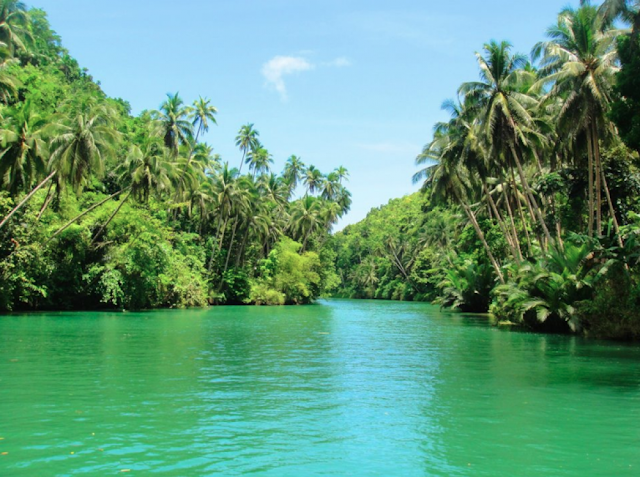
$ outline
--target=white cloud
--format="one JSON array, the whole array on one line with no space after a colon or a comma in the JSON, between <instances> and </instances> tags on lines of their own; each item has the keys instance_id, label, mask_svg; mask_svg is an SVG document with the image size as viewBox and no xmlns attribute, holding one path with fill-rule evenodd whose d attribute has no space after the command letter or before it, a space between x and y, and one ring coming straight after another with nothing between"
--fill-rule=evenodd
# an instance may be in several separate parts
<instances>
[{"instance_id":1,"label":"white cloud","mask_svg":"<svg viewBox=\"0 0 640 477\"><path fill-rule=\"evenodd\" d=\"M283 100L287 100L287 95L286 86L284 80L284 76L306 71L313 69L314 65L302 57L280 56L276 56L263 65L262 74L269 85L273 86L280 95Z\"/></svg>"},{"instance_id":2,"label":"white cloud","mask_svg":"<svg viewBox=\"0 0 640 477\"><path fill-rule=\"evenodd\" d=\"M284 79L285 76L314 69L317 66L302 56L276 56L263 65L262 69L262 73L268 85L274 88L280 95L283 101L287 101L287 91ZM334 67L339 68L351 66L351 62L345 57L338 57L331 61L317 63L321 67Z\"/></svg>"},{"instance_id":3,"label":"white cloud","mask_svg":"<svg viewBox=\"0 0 640 477\"><path fill-rule=\"evenodd\" d=\"M351 62L345 57L339 57L330 62L326 63L327 66L340 67L346 67L351 66Z\"/></svg>"}]
</instances>

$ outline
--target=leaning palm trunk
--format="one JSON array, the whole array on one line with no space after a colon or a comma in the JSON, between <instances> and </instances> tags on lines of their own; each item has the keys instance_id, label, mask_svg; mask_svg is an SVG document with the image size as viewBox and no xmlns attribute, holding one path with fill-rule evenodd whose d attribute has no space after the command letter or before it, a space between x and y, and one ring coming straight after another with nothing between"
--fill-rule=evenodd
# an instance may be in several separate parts
<instances>
[{"instance_id":1,"label":"leaning palm trunk","mask_svg":"<svg viewBox=\"0 0 640 477\"><path fill-rule=\"evenodd\" d=\"M602 166L601 161L598 135L595 123L592 120L591 124L594 156L595 170L595 180L596 202L596 228L598 237L602 234L602 180L601 182L602 174Z\"/></svg>"},{"instance_id":2,"label":"leaning palm trunk","mask_svg":"<svg viewBox=\"0 0 640 477\"><path fill-rule=\"evenodd\" d=\"M0 228L2 228L9 219L21 208L30 200L32 196L50 180L57 174L57 170L55 170L41 182L16 206L9 213L0 223Z\"/></svg>"},{"instance_id":3,"label":"leaning palm trunk","mask_svg":"<svg viewBox=\"0 0 640 477\"><path fill-rule=\"evenodd\" d=\"M525 235L527 243L528 255L529 257L533 256L533 248L530 234L528 228L522 205L522 200L516 190L515 199L516 203L518 212L522 225ZM538 240L540 243L540 239L538 236Z\"/></svg>"},{"instance_id":4,"label":"leaning palm trunk","mask_svg":"<svg viewBox=\"0 0 640 477\"><path fill-rule=\"evenodd\" d=\"M623 240L621 235L618 221L616 216L615 211L611 198L610 193L604 172L602 170L602 180L608 204L609 211L613 222L614 228L619 246L623 249L624 245Z\"/></svg>"},{"instance_id":5,"label":"leaning palm trunk","mask_svg":"<svg viewBox=\"0 0 640 477\"><path fill-rule=\"evenodd\" d=\"M228 266L233 246L233 242L234 242L238 224L239 222L239 218L237 214L233 225L232 234L225 262L224 270L223 271L223 275L228 270Z\"/></svg>"},{"instance_id":6,"label":"leaning palm trunk","mask_svg":"<svg viewBox=\"0 0 640 477\"><path fill-rule=\"evenodd\" d=\"M461 201L459 201L472 224L475 230L478 237L481 241L499 279L501 284L505 284L504 277L502 273L499 265L490 249L485 237L472 211L469 206Z\"/></svg>"},{"instance_id":7,"label":"leaning palm trunk","mask_svg":"<svg viewBox=\"0 0 640 477\"><path fill-rule=\"evenodd\" d=\"M519 256L522 257L521 246L519 240L512 209L509 198L506 192L506 185L504 182L502 185L502 192L510 222L512 234L515 239L519 253ZM528 241L528 234L527 239Z\"/></svg>"},{"instance_id":8,"label":"leaning palm trunk","mask_svg":"<svg viewBox=\"0 0 640 477\"><path fill-rule=\"evenodd\" d=\"M590 128L587 128L588 167L588 233L589 237L593 237L594 219L594 206L593 175L593 150L592 133Z\"/></svg>"},{"instance_id":9,"label":"leaning palm trunk","mask_svg":"<svg viewBox=\"0 0 640 477\"><path fill-rule=\"evenodd\" d=\"M246 246L250 232L251 227L250 226L250 222L248 222L247 225L241 244L240 250L236 258L236 268L239 268L243 261L245 253Z\"/></svg>"},{"instance_id":10,"label":"leaning palm trunk","mask_svg":"<svg viewBox=\"0 0 640 477\"><path fill-rule=\"evenodd\" d=\"M59 229L50 237L45 241L45 245L48 243L61 233L78 220L86 215L95 209L123 192L128 189L122 189L90 207L90 208L83 212L67 222L64 226Z\"/></svg>"},{"instance_id":11,"label":"leaning palm trunk","mask_svg":"<svg viewBox=\"0 0 640 477\"><path fill-rule=\"evenodd\" d=\"M517 237L513 238L511 234L503 220L491 195L485 182L483 180L483 189L489 203L490 209L496 217L499 226L507 241L515 260L519 263L522 259L521 253L519 249L519 243L516 247Z\"/></svg>"},{"instance_id":12,"label":"leaning palm trunk","mask_svg":"<svg viewBox=\"0 0 640 477\"><path fill-rule=\"evenodd\" d=\"M128 199L133 191L129 191L126 197L123 198L120 203L105 223L98 231L92 240L91 245L95 243L102 233L114 218Z\"/></svg>"},{"instance_id":13,"label":"leaning palm trunk","mask_svg":"<svg viewBox=\"0 0 640 477\"><path fill-rule=\"evenodd\" d=\"M511 143L512 152L514 156L519 175L521 179L525 193L525 197L527 197L534 212L537 217L545 236L547 243L551 243L552 239L549 231L541 211L537 203L524 173L520 159L513 143ZM542 244L543 251L546 251L546 244Z\"/></svg>"},{"instance_id":14,"label":"leaning palm trunk","mask_svg":"<svg viewBox=\"0 0 640 477\"><path fill-rule=\"evenodd\" d=\"M512 183L512 188L514 192L513 196L515 201L524 232L527 243L528 251L528 255L531 256L533 255L533 251L531 239L528 229L527 224L522 207L522 202L517 186L514 173L512 168L510 168L511 179ZM529 209L531 214L533 213L531 209ZM532 215L532 220L535 220L533 216ZM539 236L538 238L539 242L540 240Z\"/></svg>"},{"instance_id":15,"label":"leaning palm trunk","mask_svg":"<svg viewBox=\"0 0 640 477\"><path fill-rule=\"evenodd\" d=\"M215 255L217 237L213 241L210 260L208 267L208 272L212 271ZM218 250L221 250L225 234L226 227L228 219L228 217L226 217L223 223L220 231L221 235L219 241ZM222 220L220 217L220 221Z\"/></svg>"},{"instance_id":16,"label":"leaning palm trunk","mask_svg":"<svg viewBox=\"0 0 640 477\"><path fill-rule=\"evenodd\" d=\"M41 208L36 218L36 221L39 221L41 217L47 208L53 198L53 194L51 193L53 188L54 183L50 182L45 199Z\"/></svg>"}]
</instances>

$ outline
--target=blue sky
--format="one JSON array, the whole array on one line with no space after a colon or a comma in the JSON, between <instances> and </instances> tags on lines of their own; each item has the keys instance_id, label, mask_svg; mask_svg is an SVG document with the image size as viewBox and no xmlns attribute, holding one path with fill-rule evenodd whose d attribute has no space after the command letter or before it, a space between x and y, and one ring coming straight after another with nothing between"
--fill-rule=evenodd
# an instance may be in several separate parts
<instances>
[{"instance_id":1,"label":"blue sky","mask_svg":"<svg viewBox=\"0 0 640 477\"><path fill-rule=\"evenodd\" d=\"M158 107L168 93L178 92L188 104L200 95L209 98L218 109L218 126L213 127L205 138L228 163L239 166L240 154L233 141L242 124L254 123L262 142L275 158L274 170L281 171L288 156L295 154L326 173L343 164L351 174L348 186L353 195L352 209L337 228L362 219L370 209L418 189L411 183L415 157L430 139L433 123L447 118L439 108L444 99L453 98L460 83L478 79L474 53L490 40L510 40L515 51L528 53L567 2L544 0L533 2L498 0L451 0L447 2L420 0L187 0L35 0L28 5L46 10L53 29L61 35L65 47L101 84L107 94L130 101L134 113Z\"/></svg>"}]
</instances>

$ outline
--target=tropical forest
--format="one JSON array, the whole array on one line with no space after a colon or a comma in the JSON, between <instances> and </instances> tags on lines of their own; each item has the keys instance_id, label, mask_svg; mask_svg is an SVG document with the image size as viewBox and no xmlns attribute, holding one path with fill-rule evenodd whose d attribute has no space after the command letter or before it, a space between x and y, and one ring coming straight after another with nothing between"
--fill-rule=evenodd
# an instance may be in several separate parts
<instances>
[{"instance_id":1,"label":"tropical forest","mask_svg":"<svg viewBox=\"0 0 640 477\"><path fill-rule=\"evenodd\" d=\"M533 330L588 334L595 337L639 339L640 329L640 10L634 2L606 1L598 8L585 1L577 8L565 7L529 56L515 52L508 41L489 41L476 54L479 78L459 85L457 98L444 101L442 107L451 118L435 125L433 137L416 159L418 169L412 179L422 185L421 192L398 199L372 211L363 222L348 226L334 237L341 283L337 294L347 297L429 301L466 312L489 312L500 325L522 325Z\"/></svg>"},{"instance_id":2,"label":"tropical forest","mask_svg":"<svg viewBox=\"0 0 640 477\"><path fill-rule=\"evenodd\" d=\"M93 78L65 50L42 10L27 10L21 2L2 1L0 12L2 128L0 132L0 174L2 190L0 201L0 309L6 311L56 309L138 309L201 306L212 304L304 304L337 286L333 250L326 245L332 225L349 210L351 199L345 184L349 173L342 165L326 173L291 154L282 173L272 171L273 159L254 124L240 125L236 140L238 158L234 164L223 162L210 145L200 141L201 134L216 124L217 109L208 98L199 97L187 105L178 93L168 95L156 110L132 116L126 101L107 97ZM303 189L301 198L292 197L297 188Z\"/></svg>"},{"instance_id":3,"label":"tropical forest","mask_svg":"<svg viewBox=\"0 0 640 477\"><path fill-rule=\"evenodd\" d=\"M45 12L14 1L3 1L0 20L1 64L0 197L0 308L4 310L138 309L235 304L306 304L322 296L430 302L468 312L491 313L497 323L612 338L640 338L640 155L640 12L633 2L605 1L599 8L587 2L563 9L528 56L514 51L509 41L488 41L476 54L478 78L459 85L457 97L441 105L451 118L434 126L433 136L416 160L418 168L412 180L422 185L421 191L372 210L365 220L332 235L333 227L351 208L347 169L340 165L325 173L292 154L282 172L272 171L273 159L254 124L240 125L235 141L239 157L224 161L201 136L216 124L217 109L207 97L187 102L176 92L159 99L159 108L133 116L126 100L110 98L69 53L49 24Z\"/></svg>"},{"instance_id":4,"label":"tropical forest","mask_svg":"<svg viewBox=\"0 0 640 477\"><path fill-rule=\"evenodd\" d=\"M638 476L640 457L640 0L514 2L505 0L443 2L366 0L252 1L0 0L0 476L321 476L528 477Z\"/></svg>"}]
</instances>

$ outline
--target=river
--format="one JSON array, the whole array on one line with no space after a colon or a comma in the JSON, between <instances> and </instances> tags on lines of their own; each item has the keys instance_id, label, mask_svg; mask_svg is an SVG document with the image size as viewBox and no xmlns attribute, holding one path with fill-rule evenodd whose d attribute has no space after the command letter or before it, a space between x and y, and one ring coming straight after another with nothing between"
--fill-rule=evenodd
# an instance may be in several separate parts
<instances>
[{"instance_id":1,"label":"river","mask_svg":"<svg viewBox=\"0 0 640 477\"><path fill-rule=\"evenodd\" d=\"M501 330L487 325L486 318L447 313L427 304L338 300L331 300L307 307L223 307L200 310L168 310L139 313L55 313L0 316L0 476L21 477L130 475L179 476L241 475L288 476L345 475L416 476L640 476L640 346Z\"/></svg>"}]
</instances>

